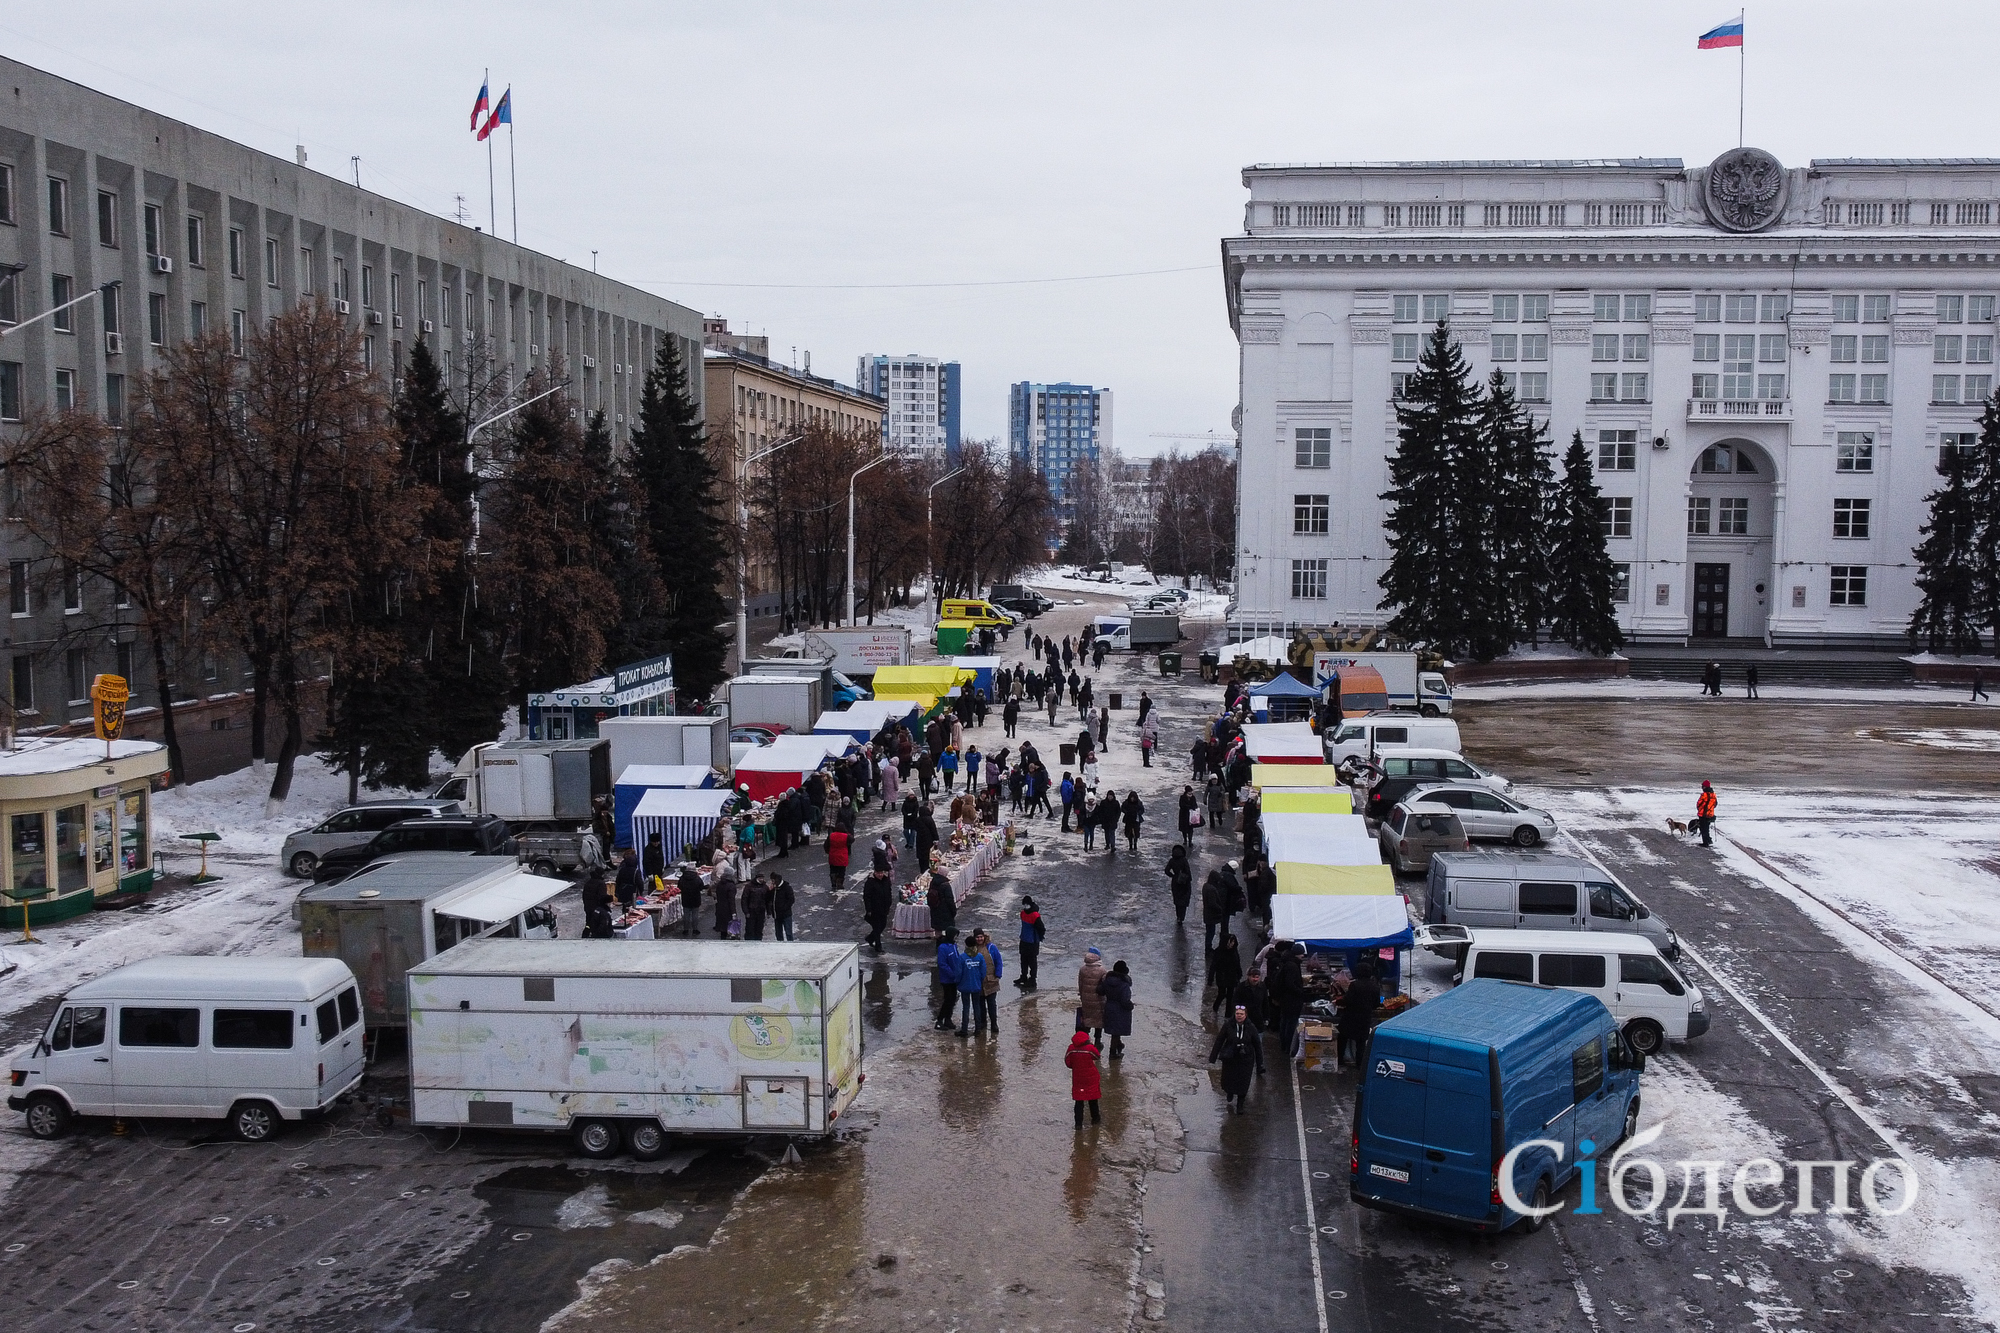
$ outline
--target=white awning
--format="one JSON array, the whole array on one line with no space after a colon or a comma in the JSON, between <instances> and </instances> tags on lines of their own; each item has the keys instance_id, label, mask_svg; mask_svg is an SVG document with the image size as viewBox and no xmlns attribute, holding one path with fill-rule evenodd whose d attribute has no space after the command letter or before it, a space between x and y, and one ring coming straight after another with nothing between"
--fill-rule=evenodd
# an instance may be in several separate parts
<instances>
[{"instance_id":1,"label":"white awning","mask_svg":"<svg viewBox=\"0 0 2000 1333\"><path fill-rule=\"evenodd\" d=\"M475 889L434 909L444 915L489 924L507 921L569 889L572 885L563 880L538 876L521 871Z\"/></svg>"}]
</instances>

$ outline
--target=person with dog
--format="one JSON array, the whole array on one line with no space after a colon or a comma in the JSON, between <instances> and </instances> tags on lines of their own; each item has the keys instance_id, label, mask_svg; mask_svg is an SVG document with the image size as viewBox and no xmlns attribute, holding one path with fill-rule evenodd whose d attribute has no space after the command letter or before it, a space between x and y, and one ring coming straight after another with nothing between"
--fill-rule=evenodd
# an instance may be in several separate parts
<instances>
[{"instance_id":1,"label":"person with dog","mask_svg":"<svg viewBox=\"0 0 2000 1333\"><path fill-rule=\"evenodd\" d=\"M1710 830L1716 816L1717 799L1709 780L1703 780L1696 804L1696 824L1704 847L1712 846Z\"/></svg>"}]
</instances>

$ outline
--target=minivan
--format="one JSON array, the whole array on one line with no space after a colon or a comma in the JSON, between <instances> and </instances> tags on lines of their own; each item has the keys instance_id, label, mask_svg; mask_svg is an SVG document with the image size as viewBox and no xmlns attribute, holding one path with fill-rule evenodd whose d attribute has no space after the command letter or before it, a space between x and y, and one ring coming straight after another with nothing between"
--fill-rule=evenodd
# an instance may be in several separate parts
<instances>
[{"instance_id":1,"label":"minivan","mask_svg":"<svg viewBox=\"0 0 2000 1333\"><path fill-rule=\"evenodd\" d=\"M1447 782L1462 786L1474 784L1485 786L1500 794L1510 791L1513 783L1448 751L1411 747L1384 752L1374 761L1385 775L1367 792L1366 801L1359 811L1372 821L1380 822L1397 803L1419 787Z\"/></svg>"},{"instance_id":2,"label":"minivan","mask_svg":"<svg viewBox=\"0 0 2000 1333\"><path fill-rule=\"evenodd\" d=\"M1380 823L1376 834L1381 850L1397 873L1426 872L1436 852L1461 852L1469 849L1470 844L1464 829L1454 812L1447 807L1417 803L1396 803Z\"/></svg>"},{"instance_id":3,"label":"minivan","mask_svg":"<svg viewBox=\"0 0 2000 1333\"><path fill-rule=\"evenodd\" d=\"M978 599L959 599L945 598L942 603L939 612L939 620L965 621L974 625L998 628L1010 628L1022 618L1018 615L1001 609L987 601Z\"/></svg>"},{"instance_id":4,"label":"minivan","mask_svg":"<svg viewBox=\"0 0 2000 1333\"><path fill-rule=\"evenodd\" d=\"M377 833L403 820L461 814L461 806L457 799L410 799L369 802L345 807L313 827L293 833L283 841L279 862L292 876L310 880L321 857L337 849L365 844Z\"/></svg>"},{"instance_id":5,"label":"minivan","mask_svg":"<svg viewBox=\"0 0 2000 1333\"><path fill-rule=\"evenodd\" d=\"M40 1139L61 1138L79 1116L224 1119L235 1137L252 1142L270 1139L285 1120L317 1119L362 1079L364 1058L361 1004L354 973L340 960L290 957L161 957L121 967L71 989L33 1048L12 1063L8 1107L25 1113L28 1132Z\"/></svg>"},{"instance_id":6,"label":"minivan","mask_svg":"<svg viewBox=\"0 0 2000 1333\"><path fill-rule=\"evenodd\" d=\"M1635 934L1556 932L1529 930L1474 930L1451 925L1421 928L1419 942L1466 947L1458 975L1461 980L1488 978L1558 987L1595 995L1618 1020L1627 1043L1639 1053L1653 1055L1667 1038L1684 1041L1704 1034L1711 1024L1702 992L1659 953L1650 940Z\"/></svg>"},{"instance_id":7,"label":"minivan","mask_svg":"<svg viewBox=\"0 0 2000 1333\"><path fill-rule=\"evenodd\" d=\"M514 855L515 847L508 824L496 816L486 815L407 820L391 826L361 846L339 849L321 858L313 873L315 884L337 882L385 855L425 851L445 851L487 856Z\"/></svg>"},{"instance_id":8,"label":"minivan","mask_svg":"<svg viewBox=\"0 0 2000 1333\"><path fill-rule=\"evenodd\" d=\"M1451 924L1477 928L1570 931L1592 930L1645 936L1664 957L1677 957L1679 950L1677 933L1622 886L1585 858L1545 852L1480 851L1435 853L1428 873L1424 919L1427 924ZM1434 953L1458 951L1434 948Z\"/></svg>"},{"instance_id":9,"label":"minivan","mask_svg":"<svg viewBox=\"0 0 2000 1333\"><path fill-rule=\"evenodd\" d=\"M1526 1231L1538 1230L1546 1218L1510 1208L1499 1175L1513 1152L1511 1182L1514 1198L1530 1209L1545 1210L1588 1158L1604 1154L1635 1132L1640 1112L1639 1074L1646 1058L1626 1045L1611 1011L1593 995L1511 981L1480 979L1393 1016L1375 1029L1363 1064L1351 1135L1350 1196L1360 1206L1496 1233L1524 1221Z\"/></svg>"},{"instance_id":10,"label":"minivan","mask_svg":"<svg viewBox=\"0 0 2000 1333\"><path fill-rule=\"evenodd\" d=\"M1463 750L1457 723L1447 718L1414 718L1405 713L1384 713L1343 720L1324 744L1328 762L1337 764L1347 757L1368 758L1375 752L1391 748L1420 747L1427 750L1443 750L1456 755Z\"/></svg>"}]
</instances>

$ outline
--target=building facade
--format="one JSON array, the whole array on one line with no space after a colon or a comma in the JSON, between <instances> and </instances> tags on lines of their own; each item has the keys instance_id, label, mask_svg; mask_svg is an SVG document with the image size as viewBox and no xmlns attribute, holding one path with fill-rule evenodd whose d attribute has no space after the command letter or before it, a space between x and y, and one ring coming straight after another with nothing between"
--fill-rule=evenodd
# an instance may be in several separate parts
<instances>
[{"instance_id":1,"label":"building facade","mask_svg":"<svg viewBox=\"0 0 2000 1333\"><path fill-rule=\"evenodd\" d=\"M899 355L865 354L858 358L855 382L857 389L887 402L884 447L891 452L926 456L941 463L956 463L961 445L960 364L914 354Z\"/></svg>"},{"instance_id":2,"label":"building facade","mask_svg":"<svg viewBox=\"0 0 2000 1333\"><path fill-rule=\"evenodd\" d=\"M1067 495L1076 463L1086 460L1096 460L1113 444L1112 421L1113 394L1110 389L1070 383L1050 384L1019 382L1010 387L1009 436L1010 455L1043 476L1055 501L1058 517L1066 521L1074 509Z\"/></svg>"},{"instance_id":3,"label":"building facade","mask_svg":"<svg viewBox=\"0 0 2000 1333\"><path fill-rule=\"evenodd\" d=\"M1499 370L1549 429L1558 455L1579 430L1596 460L1624 630L1640 642L1726 637L1802 643L1900 644L1917 599L1912 558L1941 451L1967 444L1993 383L1995 305L2000 279L2000 160L1822 160L1789 169L1758 149L1738 149L1695 169L1673 159L1252 166L1244 233L1222 241L1229 314L1240 341L1238 610L1245 618L1299 624L1379 624L1387 459L1398 447L1394 402L1431 326L1444 319L1479 378Z\"/></svg>"},{"instance_id":4,"label":"building facade","mask_svg":"<svg viewBox=\"0 0 2000 1333\"><path fill-rule=\"evenodd\" d=\"M469 371L473 355L488 357L511 381L559 361L581 405L604 410L619 441L626 437L645 373L664 338L679 338L690 364L702 338L699 312L15 62L0 61L0 189L0 289L0 436L41 412L80 406L121 422L129 385L161 366L168 346L203 332L222 330L240 347L256 327L295 303L326 299L363 335L365 356L378 373L393 377L417 339L429 341L446 371ZM150 700L154 682L135 624L111 588L51 579L46 555L15 528L0 536L10 572L5 682L24 728L88 717L89 679L99 671L126 675L141 700ZM241 663L211 656L179 685L190 699L237 690L249 683ZM35 319L61 303L115 282L119 285L53 318Z\"/></svg>"}]
</instances>

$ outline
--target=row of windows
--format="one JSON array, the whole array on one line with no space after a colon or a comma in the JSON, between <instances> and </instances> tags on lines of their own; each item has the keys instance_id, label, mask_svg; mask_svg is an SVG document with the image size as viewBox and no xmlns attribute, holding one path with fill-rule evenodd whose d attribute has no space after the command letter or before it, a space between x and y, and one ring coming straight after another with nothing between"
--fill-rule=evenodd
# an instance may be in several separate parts
<instances>
[{"instance_id":1,"label":"row of windows","mask_svg":"<svg viewBox=\"0 0 2000 1333\"><path fill-rule=\"evenodd\" d=\"M1784 294L1734 294L1704 293L1692 296L1695 323L1782 324L1789 320L1791 297ZM1592 320L1599 323L1647 323L1653 318L1653 296L1648 293L1599 293L1592 296ZM1994 323L1997 297L1987 294L1942 294L1935 296L1935 319L1941 324ZM1833 323L1889 323L1893 312L1889 294L1837 294L1831 297L1830 311ZM1392 296L1393 322L1434 324L1452 318L1451 294L1407 294ZM1549 312L1549 294L1491 294L1491 319L1493 323L1547 322Z\"/></svg>"},{"instance_id":2,"label":"row of windows","mask_svg":"<svg viewBox=\"0 0 2000 1333\"><path fill-rule=\"evenodd\" d=\"M1862 565L1834 565L1829 568L1828 600L1830 605L1860 607L1867 605L1868 566ZM1329 561L1325 559L1295 559L1290 562L1290 597L1295 600L1325 600L1328 596ZM1617 562L1613 565L1614 579L1612 601L1628 605L1631 600L1631 564ZM1661 585L1658 602L1666 603L1666 585ZM1803 597L1795 597L1795 605L1803 605Z\"/></svg>"},{"instance_id":3,"label":"row of windows","mask_svg":"<svg viewBox=\"0 0 2000 1333\"><path fill-rule=\"evenodd\" d=\"M1910 201L1829 201L1822 203L1822 224L1827 225L1874 226L1911 224L1913 216L1930 226L1988 226L1992 224L1994 213L1992 201L1934 201L1915 205Z\"/></svg>"}]
</instances>

